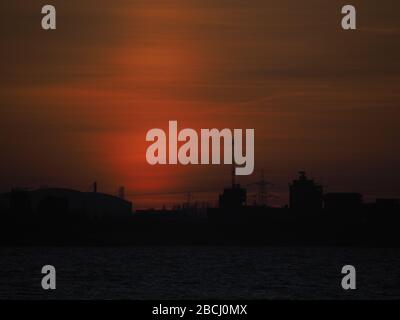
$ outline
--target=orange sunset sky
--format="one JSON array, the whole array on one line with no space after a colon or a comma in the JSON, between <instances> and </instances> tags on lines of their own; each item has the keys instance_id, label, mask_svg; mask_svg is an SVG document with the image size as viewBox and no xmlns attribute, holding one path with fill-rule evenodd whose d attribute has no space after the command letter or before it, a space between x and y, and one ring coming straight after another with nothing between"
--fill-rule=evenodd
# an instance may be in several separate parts
<instances>
[{"instance_id":1,"label":"orange sunset sky","mask_svg":"<svg viewBox=\"0 0 400 320\"><path fill-rule=\"evenodd\" d=\"M255 174L238 179L243 185L258 180L262 168L267 179L275 184L273 203L287 204L287 184L301 170L307 171L330 191L358 191L367 197L400 196L399 144L400 134L400 2L389 0L351 0L357 9L358 31L341 30L341 8L348 1L304 0L168 0L117 0L21 1L4 0L1 4L0 101L0 189L5 192L13 187L36 188L45 185L87 190L93 181L98 180L100 191L115 194L119 185L124 185L135 208L184 201L185 194L155 199L143 194L220 189L230 183L230 166L151 166L146 163L146 131L158 127L167 130L168 120L177 120L179 128L255 128ZM41 30L41 6L51 4L57 8L57 31ZM215 201L217 191L205 195L193 194L193 200Z\"/></svg>"}]
</instances>

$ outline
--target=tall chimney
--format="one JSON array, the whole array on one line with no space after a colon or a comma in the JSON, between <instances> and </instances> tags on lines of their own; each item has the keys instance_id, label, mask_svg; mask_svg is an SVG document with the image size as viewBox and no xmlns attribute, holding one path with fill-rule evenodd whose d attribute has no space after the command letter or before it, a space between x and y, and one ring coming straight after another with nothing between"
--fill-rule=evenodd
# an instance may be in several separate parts
<instances>
[{"instance_id":1,"label":"tall chimney","mask_svg":"<svg viewBox=\"0 0 400 320\"><path fill-rule=\"evenodd\" d=\"M118 191L118 197L122 199L125 199L125 190L124 186L121 186Z\"/></svg>"}]
</instances>

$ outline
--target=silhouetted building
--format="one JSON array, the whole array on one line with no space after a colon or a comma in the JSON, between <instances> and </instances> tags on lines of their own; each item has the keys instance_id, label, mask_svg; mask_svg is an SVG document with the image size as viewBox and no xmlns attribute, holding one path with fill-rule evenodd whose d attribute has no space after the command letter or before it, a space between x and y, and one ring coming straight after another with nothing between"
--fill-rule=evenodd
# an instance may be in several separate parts
<instances>
[{"instance_id":1,"label":"silhouetted building","mask_svg":"<svg viewBox=\"0 0 400 320\"><path fill-rule=\"evenodd\" d=\"M10 203L8 193L2 193L4 194L0 194L0 212L1 214L8 213L10 210Z\"/></svg>"},{"instance_id":2,"label":"silhouetted building","mask_svg":"<svg viewBox=\"0 0 400 320\"><path fill-rule=\"evenodd\" d=\"M327 210L358 210L362 208L363 200L362 195L358 193L329 193L324 196L324 208Z\"/></svg>"},{"instance_id":3,"label":"silhouetted building","mask_svg":"<svg viewBox=\"0 0 400 320\"><path fill-rule=\"evenodd\" d=\"M110 195L97 192L82 192L70 189L54 188L49 188L32 191L21 191L8 193L1 196L1 202L3 207L8 209L9 213L16 217L36 214L37 216L74 217L108 219L130 217L132 213L132 203L120 198Z\"/></svg>"},{"instance_id":4,"label":"silhouetted building","mask_svg":"<svg viewBox=\"0 0 400 320\"><path fill-rule=\"evenodd\" d=\"M241 188L239 184L235 184L232 188L228 188L224 189L223 193L219 197L219 206L220 208L224 208L233 209L240 208L246 205L247 199L247 193L246 189L242 188Z\"/></svg>"},{"instance_id":5,"label":"silhouetted building","mask_svg":"<svg viewBox=\"0 0 400 320\"><path fill-rule=\"evenodd\" d=\"M32 211L32 207L30 195L28 191L20 190L14 190L10 192L12 193L8 193L9 201L9 205L10 213L15 216L30 215L31 211Z\"/></svg>"},{"instance_id":6,"label":"silhouetted building","mask_svg":"<svg viewBox=\"0 0 400 320\"><path fill-rule=\"evenodd\" d=\"M323 199L323 188L312 180L307 178L305 172L301 170L298 180L294 180L289 187L290 193L290 208L297 210L318 210L322 209Z\"/></svg>"},{"instance_id":7,"label":"silhouetted building","mask_svg":"<svg viewBox=\"0 0 400 320\"><path fill-rule=\"evenodd\" d=\"M36 211L39 216L43 217L43 216L52 218L56 218L61 216L65 217L68 213L68 199L64 197L48 196L41 199L37 207Z\"/></svg>"},{"instance_id":8,"label":"silhouetted building","mask_svg":"<svg viewBox=\"0 0 400 320\"><path fill-rule=\"evenodd\" d=\"M400 212L400 200L398 199L376 199L376 206L375 206L377 210L387 212Z\"/></svg>"}]
</instances>

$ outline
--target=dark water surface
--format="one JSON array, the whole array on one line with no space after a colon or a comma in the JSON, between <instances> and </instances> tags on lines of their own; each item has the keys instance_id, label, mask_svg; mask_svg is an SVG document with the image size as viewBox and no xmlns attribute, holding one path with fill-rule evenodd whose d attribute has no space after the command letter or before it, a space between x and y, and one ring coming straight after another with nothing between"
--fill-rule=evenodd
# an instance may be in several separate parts
<instances>
[{"instance_id":1,"label":"dark water surface","mask_svg":"<svg viewBox=\"0 0 400 320\"><path fill-rule=\"evenodd\" d=\"M0 247L0 299L214 299L388 299L400 299L400 249L340 248L232 247L193 247L133 246L131 247ZM41 287L41 267L48 264L54 265L57 271L57 289L53 291L44 291ZM347 264L355 265L357 272L357 290L345 291L341 288L342 266Z\"/></svg>"}]
</instances>

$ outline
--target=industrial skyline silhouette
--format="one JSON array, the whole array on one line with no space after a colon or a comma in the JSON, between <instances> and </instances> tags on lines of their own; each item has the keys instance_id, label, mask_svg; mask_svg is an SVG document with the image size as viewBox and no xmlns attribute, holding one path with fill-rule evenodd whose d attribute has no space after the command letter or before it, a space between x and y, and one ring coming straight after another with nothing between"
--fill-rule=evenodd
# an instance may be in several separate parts
<instances>
[{"instance_id":1,"label":"industrial skyline silhouette","mask_svg":"<svg viewBox=\"0 0 400 320\"><path fill-rule=\"evenodd\" d=\"M132 203L124 199L125 191L122 186L119 191L119 197L98 192L96 182L91 192L82 192L70 189L54 188L40 189L32 191L16 190L0 195L1 224L3 228L0 243L15 241L23 243L47 242L48 244L71 243L91 243L95 244L118 243L181 243L200 244L205 243L250 244L290 244L335 245L347 243L369 245L390 244L395 246L400 245L400 240L396 227L400 219L400 200L395 198L380 198L373 202L364 202L362 194L355 192L324 193L323 187L313 180L308 178L305 171L299 171L299 177L289 185L289 204L282 207L273 207L268 205L266 187L272 185L263 178L254 184L259 187L257 203L248 204L247 189L236 183L233 174L231 186L223 190L216 206L188 201L172 208L134 210Z\"/></svg>"}]
</instances>

